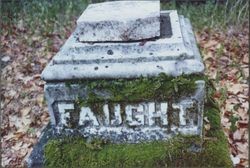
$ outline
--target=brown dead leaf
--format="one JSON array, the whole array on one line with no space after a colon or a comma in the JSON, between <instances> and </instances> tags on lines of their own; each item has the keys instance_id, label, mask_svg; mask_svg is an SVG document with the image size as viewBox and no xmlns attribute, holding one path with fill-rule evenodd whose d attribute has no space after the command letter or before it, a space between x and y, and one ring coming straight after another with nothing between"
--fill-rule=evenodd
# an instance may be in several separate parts
<instances>
[{"instance_id":1,"label":"brown dead leaf","mask_svg":"<svg viewBox=\"0 0 250 168\"><path fill-rule=\"evenodd\" d=\"M236 140L241 140L243 135L242 131L240 130L242 129L237 129L233 134L233 139Z\"/></svg>"},{"instance_id":2,"label":"brown dead leaf","mask_svg":"<svg viewBox=\"0 0 250 168\"><path fill-rule=\"evenodd\" d=\"M34 76L33 74L33 79L37 79L41 78L41 74L35 74Z\"/></svg>"},{"instance_id":3,"label":"brown dead leaf","mask_svg":"<svg viewBox=\"0 0 250 168\"><path fill-rule=\"evenodd\" d=\"M24 135L25 137L25 133L23 132L15 132L14 134L14 138L17 140L23 137Z\"/></svg>"},{"instance_id":4,"label":"brown dead leaf","mask_svg":"<svg viewBox=\"0 0 250 168\"><path fill-rule=\"evenodd\" d=\"M30 125L32 122L31 118L26 118L26 117L22 119L22 122L24 126L26 126L30 126ZM25 129L26 130L29 128ZM24 128L25 128L26 127L24 127Z\"/></svg>"},{"instance_id":5,"label":"brown dead leaf","mask_svg":"<svg viewBox=\"0 0 250 168\"><path fill-rule=\"evenodd\" d=\"M21 112L22 117L23 117L27 116L30 112L31 111L31 107L26 107L22 109Z\"/></svg>"},{"instance_id":6,"label":"brown dead leaf","mask_svg":"<svg viewBox=\"0 0 250 168\"><path fill-rule=\"evenodd\" d=\"M44 113L41 117L41 121L45 122L43 121L49 121L49 114L48 113Z\"/></svg>"},{"instance_id":7,"label":"brown dead leaf","mask_svg":"<svg viewBox=\"0 0 250 168\"><path fill-rule=\"evenodd\" d=\"M44 97L44 95L42 94L40 94L38 95L36 101L37 99L37 105L38 103L39 107L43 107Z\"/></svg>"},{"instance_id":8,"label":"brown dead leaf","mask_svg":"<svg viewBox=\"0 0 250 168\"><path fill-rule=\"evenodd\" d=\"M233 111L234 110L234 106L238 103L234 102L232 102L233 100L232 101L228 102L230 101L226 101L225 108L226 109L229 111Z\"/></svg>"},{"instance_id":9,"label":"brown dead leaf","mask_svg":"<svg viewBox=\"0 0 250 168\"><path fill-rule=\"evenodd\" d=\"M218 44L219 42L216 40L211 40L209 41L203 45L203 48L210 48Z\"/></svg>"},{"instance_id":10,"label":"brown dead leaf","mask_svg":"<svg viewBox=\"0 0 250 168\"><path fill-rule=\"evenodd\" d=\"M23 144L23 143L24 142L20 141L18 142L13 146L12 147L13 150L18 151L21 147Z\"/></svg>"},{"instance_id":11,"label":"brown dead leaf","mask_svg":"<svg viewBox=\"0 0 250 168\"><path fill-rule=\"evenodd\" d=\"M244 142L245 143L237 142L236 143L238 151L242 152L240 153L246 153L244 154L248 155L248 151L249 147L248 149L248 143Z\"/></svg>"},{"instance_id":12,"label":"brown dead leaf","mask_svg":"<svg viewBox=\"0 0 250 168\"><path fill-rule=\"evenodd\" d=\"M230 96L226 101L226 105L227 103L230 107L231 104L235 104L234 105L239 103L239 101L237 97L234 97ZM240 94L239 93L239 95L240 95Z\"/></svg>"},{"instance_id":13,"label":"brown dead leaf","mask_svg":"<svg viewBox=\"0 0 250 168\"><path fill-rule=\"evenodd\" d=\"M244 68L242 69L244 74L246 78L249 77L249 68Z\"/></svg>"},{"instance_id":14,"label":"brown dead leaf","mask_svg":"<svg viewBox=\"0 0 250 168\"><path fill-rule=\"evenodd\" d=\"M248 168L249 167L248 160L249 159L243 159L245 158L241 159L240 165L245 168ZM240 157L240 155L237 156Z\"/></svg>"},{"instance_id":15,"label":"brown dead leaf","mask_svg":"<svg viewBox=\"0 0 250 168\"><path fill-rule=\"evenodd\" d=\"M246 64L250 63L249 62L249 54L247 53L245 54L244 54L242 62Z\"/></svg>"},{"instance_id":16,"label":"brown dead leaf","mask_svg":"<svg viewBox=\"0 0 250 168\"><path fill-rule=\"evenodd\" d=\"M10 165L10 163L12 159L11 157L3 157L2 160L2 166L9 165Z\"/></svg>"},{"instance_id":17,"label":"brown dead leaf","mask_svg":"<svg viewBox=\"0 0 250 168\"><path fill-rule=\"evenodd\" d=\"M7 141L8 141L14 138L15 134L14 136L13 132L8 133L6 136L2 137Z\"/></svg>"},{"instance_id":18,"label":"brown dead leaf","mask_svg":"<svg viewBox=\"0 0 250 168\"><path fill-rule=\"evenodd\" d=\"M240 153L240 154L237 155L238 157L244 159L248 159L248 155Z\"/></svg>"},{"instance_id":19,"label":"brown dead leaf","mask_svg":"<svg viewBox=\"0 0 250 168\"><path fill-rule=\"evenodd\" d=\"M238 94L239 92L243 92L245 87L248 87L248 85L244 84L240 84L236 83L238 84L233 84L232 86L228 88L228 91L232 93L233 94Z\"/></svg>"},{"instance_id":20,"label":"brown dead leaf","mask_svg":"<svg viewBox=\"0 0 250 168\"><path fill-rule=\"evenodd\" d=\"M9 95L8 98L10 98L10 99L13 98L18 93L15 90L11 90L7 93ZM7 97L7 96L6 97Z\"/></svg>"},{"instance_id":21,"label":"brown dead leaf","mask_svg":"<svg viewBox=\"0 0 250 168\"><path fill-rule=\"evenodd\" d=\"M19 117L15 115L11 115L7 117L9 117L9 126L11 127L15 126L14 127L18 128L22 127L22 119Z\"/></svg>"},{"instance_id":22,"label":"brown dead leaf","mask_svg":"<svg viewBox=\"0 0 250 168\"><path fill-rule=\"evenodd\" d=\"M248 98L249 97L243 94L238 94L238 97L241 98L246 99L247 101Z\"/></svg>"},{"instance_id":23,"label":"brown dead leaf","mask_svg":"<svg viewBox=\"0 0 250 168\"><path fill-rule=\"evenodd\" d=\"M211 60L215 59L215 57L213 53L213 52L210 51L205 54L203 54L203 60L205 61L209 59L213 59Z\"/></svg>"},{"instance_id":24,"label":"brown dead leaf","mask_svg":"<svg viewBox=\"0 0 250 168\"><path fill-rule=\"evenodd\" d=\"M246 109L247 111L249 108L249 102L244 102L243 104L242 102L242 107Z\"/></svg>"},{"instance_id":25,"label":"brown dead leaf","mask_svg":"<svg viewBox=\"0 0 250 168\"><path fill-rule=\"evenodd\" d=\"M248 120L249 116L248 117L247 109L246 111L244 107L244 110L241 106L241 108L238 108L237 112L243 121L244 120Z\"/></svg>"},{"instance_id":26,"label":"brown dead leaf","mask_svg":"<svg viewBox=\"0 0 250 168\"><path fill-rule=\"evenodd\" d=\"M224 116L221 120L222 125L227 128L230 128L231 124L231 122L229 122L229 119L225 117Z\"/></svg>"},{"instance_id":27,"label":"brown dead leaf","mask_svg":"<svg viewBox=\"0 0 250 168\"><path fill-rule=\"evenodd\" d=\"M238 127L243 128L248 128L248 121L243 121L241 120L237 122Z\"/></svg>"},{"instance_id":28,"label":"brown dead leaf","mask_svg":"<svg viewBox=\"0 0 250 168\"><path fill-rule=\"evenodd\" d=\"M217 75L217 69L215 68L210 68L210 71L207 72L207 74L211 80L212 79L215 80Z\"/></svg>"}]
</instances>

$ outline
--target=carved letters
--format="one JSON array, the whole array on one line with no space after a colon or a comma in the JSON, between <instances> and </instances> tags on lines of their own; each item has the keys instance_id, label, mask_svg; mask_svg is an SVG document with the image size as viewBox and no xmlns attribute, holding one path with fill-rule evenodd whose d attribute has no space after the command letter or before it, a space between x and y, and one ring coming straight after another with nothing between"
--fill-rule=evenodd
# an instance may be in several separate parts
<instances>
[{"instance_id":1,"label":"carved letters","mask_svg":"<svg viewBox=\"0 0 250 168\"><path fill-rule=\"evenodd\" d=\"M80 112L78 126L98 126L102 125L107 126L117 126L121 125L125 123L131 126L168 126L168 103L166 102L159 103L151 102L144 103L135 104L131 105L129 104L125 106L125 114L122 113L120 104L115 104L110 109L108 104L104 104L101 113L96 114L96 112L92 111L90 107L81 107ZM75 111L73 102L69 104L63 103L58 103L58 111L60 115L59 121L59 125L67 126L70 119L70 112ZM180 125L185 126L186 124L186 110L193 105L192 100L187 102L183 102L184 104L178 103L180 104L171 104L172 108L178 111L178 119ZM99 120L101 114L103 119L104 120ZM122 114L126 116L122 118Z\"/></svg>"}]
</instances>

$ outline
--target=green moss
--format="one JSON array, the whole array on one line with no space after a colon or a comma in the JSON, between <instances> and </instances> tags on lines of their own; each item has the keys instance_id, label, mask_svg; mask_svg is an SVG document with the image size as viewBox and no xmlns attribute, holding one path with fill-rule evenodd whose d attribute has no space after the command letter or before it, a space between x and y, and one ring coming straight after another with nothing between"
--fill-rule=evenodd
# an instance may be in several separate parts
<instances>
[{"instance_id":1,"label":"green moss","mask_svg":"<svg viewBox=\"0 0 250 168\"><path fill-rule=\"evenodd\" d=\"M200 80L204 80L204 78L200 76L195 76L191 77L187 75L180 76L175 78L174 77L170 77L162 73L159 76L150 78L148 77L143 77L135 79L126 79L104 80L99 80L69 81L65 83L66 87L71 88L71 85L75 84L79 85L83 87L87 87L88 96L84 98L79 97L80 102L77 103L82 104L90 104L96 102L134 102L152 100L166 100L171 98L177 99L183 96L186 96L192 93L196 88L195 81ZM100 91L108 94L109 96L104 97L97 94Z\"/></svg>"},{"instance_id":2,"label":"green moss","mask_svg":"<svg viewBox=\"0 0 250 168\"><path fill-rule=\"evenodd\" d=\"M62 139L51 140L45 147L45 163L46 167L86 167L90 168L99 167L126 167L130 168L139 167L147 168L156 167L233 167L229 155L227 141L220 126L220 113L215 102L211 98L213 91L209 86L207 98L208 99L205 105L204 116L208 118L211 126L210 130L205 132L206 139L195 136L177 136L167 141L159 141L136 144L114 144L102 141L97 139L87 143L82 137L72 138L66 137ZM201 149L201 152L193 152L197 149Z\"/></svg>"},{"instance_id":3,"label":"green moss","mask_svg":"<svg viewBox=\"0 0 250 168\"><path fill-rule=\"evenodd\" d=\"M120 104L133 103L145 101L165 101L167 100L169 104L173 104L170 102L178 101L179 98L192 94L195 90L197 85L194 83L198 80L205 80L205 78L201 76L197 75L189 76L191 75L184 75L177 77L171 77L162 73L155 77L142 77L134 79L130 79L96 80L88 80L66 81L65 85L68 89L72 89L72 85L77 85L81 88L87 88L87 97L81 97L79 95L75 102L76 107L81 107L86 106L90 107L93 112L103 118L103 111L102 107L104 103L107 104L119 103ZM171 114L168 116L169 120L169 125L172 123L176 123L178 126L178 121L173 121L170 119L175 118L173 115L178 115L178 111L176 111L176 114ZM100 95L100 93L106 93L107 96ZM169 111L174 111L173 109Z\"/></svg>"},{"instance_id":4,"label":"green moss","mask_svg":"<svg viewBox=\"0 0 250 168\"><path fill-rule=\"evenodd\" d=\"M199 76L192 77L184 75L176 78L168 76L164 74L161 74L157 77L150 78L146 77L142 77L137 79L126 79L104 80L98 80L94 81L92 80L78 81L74 81L66 82L66 85L69 86L72 84L77 84L87 86L88 94L89 95L87 99L88 102L96 102L97 100L102 101L110 101L115 102L124 101L131 102L143 100L156 99L165 99L175 95L182 96L179 94L188 94L195 90L196 86L195 81L199 79L204 79ZM95 91L105 91L111 94L108 98L104 98L96 95Z\"/></svg>"},{"instance_id":5,"label":"green moss","mask_svg":"<svg viewBox=\"0 0 250 168\"><path fill-rule=\"evenodd\" d=\"M229 119L229 120L231 123L230 130L231 132L235 132L237 129L236 122L240 119L238 118L240 117L236 116L231 115Z\"/></svg>"},{"instance_id":6,"label":"green moss","mask_svg":"<svg viewBox=\"0 0 250 168\"><path fill-rule=\"evenodd\" d=\"M91 143L87 143L83 138L67 138L63 140L52 140L46 147L45 153L46 157L46 167L232 167L227 147L227 144L222 131L215 131L213 138L215 139L206 141L202 145L202 152L191 152L190 149L200 145L199 137L192 137L178 136L168 141L158 141L149 143L133 144L111 144L99 143L94 145Z\"/></svg>"}]
</instances>

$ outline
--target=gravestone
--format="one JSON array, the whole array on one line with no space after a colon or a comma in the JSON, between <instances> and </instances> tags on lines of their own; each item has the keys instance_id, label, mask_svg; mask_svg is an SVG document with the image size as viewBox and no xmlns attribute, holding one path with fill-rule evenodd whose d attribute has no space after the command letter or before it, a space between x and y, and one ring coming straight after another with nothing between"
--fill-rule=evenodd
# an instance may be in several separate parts
<instances>
[{"instance_id":1,"label":"gravestone","mask_svg":"<svg viewBox=\"0 0 250 168\"><path fill-rule=\"evenodd\" d=\"M42 78L47 82L44 89L51 120L51 128L46 132L39 142L49 140L48 131L51 136L71 135L76 136L80 135L87 139L98 138L108 140L114 143L137 143L156 140L166 140L178 134L189 135L202 135L202 121L205 90L205 83L202 79L204 68L189 19L177 14L176 10L160 11L159 1L117 1L89 5L77 21L76 29L47 66L42 73ZM39 149L35 148L27 162L30 167L36 164L35 158L43 160L42 151L41 143Z\"/></svg>"}]
</instances>

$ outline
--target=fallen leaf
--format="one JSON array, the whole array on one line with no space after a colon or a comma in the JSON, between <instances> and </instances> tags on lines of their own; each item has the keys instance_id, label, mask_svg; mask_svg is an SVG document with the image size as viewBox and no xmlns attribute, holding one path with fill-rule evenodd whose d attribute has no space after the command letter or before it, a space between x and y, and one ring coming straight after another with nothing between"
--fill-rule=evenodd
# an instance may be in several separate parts
<instances>
[{"instance_id":1,"label":"fallen leaf","mask_svg":"<svg viewBox=\"0 0 250 168\"><path fill-rule=\"evenodd\" d=\"M248 64L249 62L249 54L247 53L245 54L244 54L243 58L242 62L243 60L243 63Z\"/></svg>"},{"instance_id":2,"label":"fallen leaf","mask_svg":"<svg viewBox=\"0 0 250 168\"><path fill-rule=\"evenodd\" d=\"M37 96L37 102L39 106L39 107L43 107L44 97L44 96L45 95L41 94Z\"/></svg>"},{"instance_id":3,"label":"fallen leaf","mask_svg":"<svg viewBox=\"0 0 250 168\"><path fill-rule=\"evenodd\" d=\"M248 160L248 155L247 154L243 154L241 153L237 155L239 158L246 159Z\"/></svg>"},{"instance_id":4,"label":"fallen leaf","mask_svg":"<svg viewBox=\"0 0 250 168\"><path fill-rule=\"evenodd\" d=\"M21 112L21 113L23 117L27 116L30 112L31 111L31 107L26 107L22 109Z\"/></svg>"},{"instance_id":5,"label":"fallen leaf","mask_svg":"<svg viewBox=\"0 0 250 168\"><path fill-rule=\"evenodd\" d=\"M225 117L224 116L221 120L222 125L225 127L230 128L231 124L231 122L229 122L229 119Z\"/></svg>"},{"instance_id":6,"label":"fallen leaf","mask_svg":"<svg viewBox=\"0 0 250 168\"><path fill-rule=\"evenodd\" d=\"M249 109L249 103L248 102L244 102L243 104L242 102L242 107L246 109Z\"/></svg>"},{"instance_id":7,"label":"fallen leaf","mask_svg":"<svg viewBox=\"0 0 250 168\"><path fill-rule=\"evenodd\" d=\"M218 41L216 40L212 40L208 41L207 43L205 43L203 47L206 48L210 48L218 44Z\"/></svg>"},{"instance_id":8,"label":"fallen leaf","mask_svg":"<svg viewBox=\"0 0 250 168\"><path fill-rule=\"evenodd\" d=\"M13 159L8 157L3 157L2 160L2 166L5 166L10 165L10 161Z\"/></svg>"},{"instance_id":9,"label":"fallen leaf","mask_svg":"<svg viewBox=\"0 0 250 168\"><path fill-rule=\"evenodd\" d=\"M32 122L33 121L29 118L23 118L22 121L23 125L26 126L30 126L30 125ZM24 126L24 128L25 128L25 127ZM27 129L26 128L26 130L27 130Z\"/></svg>"},{"instance_id":10,"label":"fallen leaf","mask_svg":"<svg viewBox=\"0 0 250 168\"><path fill-rule=\"evenodd\" d=\"M23 132L15 132L14 134L14 138L18 140L19 139L23 137L24 135L25 137L25 133Z\"/></svg>"},{"instance_id":11,"label":"fallen leaf","mask_svg":"<svg viewBox=\"0 0 250 168\"><path fill-rule=\"evenodd\" d=\"M18 128L21 128L22 126L22 119L19 117L15 115L10 115L9 118L9 123L10 127L16 126L14 127Z\"/></svg>"},{"instance_id":12,"label":"fallen leaf","mask_svg":"<svg viewBox=\"0 0 250 168\"><path fill-rule=\"evenodd\" d=\"M242 135L243 135L241 130L239 129L237 129L233 134L233 139L236 140L241 140L242 139Z\"/></svg>"},{"instance_id":13,"label":"fallen leaf","mask_svg":"<svg viewBox=\"0 0 250 168\"><path fill-rule=\"evenodd\" d=\"M12 98L18 93L14 90L10 90L8 93L10 97L11 98Z\"/></svg>"},{"instance_id":14,"label":"fallen leaf","mask_svg":"<svg viewBox=\"0 0 250 168\"><path fill-rule=\"evenodd\" d=\"M243 108L245 109L241 108L240 109L239 107L237 111L242 120L248 120L249 116L247 112L247 109Z\"/></svg>"},{"instance_id":15,"label":"fallen leaf","mask_svg":"<svg viewBox=\"0 0 250 168\"><path fill-rule=\"evenodd\" d=\"M215 59L214 54L213 56L213 52L209 52L211 51L207 52L206 54L203 54L203 60L205 61L209 59L213 59L211 60Z\"/></svg>"},{"instance_id":16,"label":"fallen leaf","mask_svg":"<svg viewBox=\"0 0 250 168\"><path fill-rule=\"evenodd\" d=\"M34 76L33 74L33 79L41 78L41 74L35 74Z\"/></svg>"},{"instance_id":17,"label":"fallen leaf","mask_svg":"<svg viewBox=\"0 0 250 168\"><path fill-rule=\"evenodd\" d=\"M8 133L6 136L2 137L7 141L12 140L10 139L14 138L15 134L14 136L13 132Z\"/></svg>"},{"instance_id":18,"label":"fallen leaf","mask_svg":"<svg viewBox=\"0 0 250 168\"><path fill-rule=\"evenodd\" d=\"M241 151L239 152L244 153L248 155L248 151L249 147L248 149L248 143L244 142L246 143L236 142L237 147L238 151Z\"/></svg>"},{"instance_id":19,"label":"fallen leaf","mask_svg":"<svg viewBox=\"0 0 250 168\"><path fill-rule=\"evenodd\" d=\"M20 149L23 144L23 142L21 141L19 142L17 142L13 147L12 145L12 149L17 151L18 150Z\"/></svg>"},{"instance_id":20,"label":"fallen leaf","mask_svg":"<svg viewBox=\"0 0 250 168\"><path fill-rule=\"evenodd\" d=\"M243 128L248 128L248 121L238 121L237 123L238 127Z\"/></svg>"},{"instance_id":21,"label":"fallen leaf","mask_svg":"<svg viewBox=\"0 0 250 168\"><path fill-rule=\"evenodd\" d=\"M243 91L245 86L247 85L245 84L233 84L232 86L228 88L228 91L234 94L238 94L238 93Z\"/></svg>"}]
</instances>

